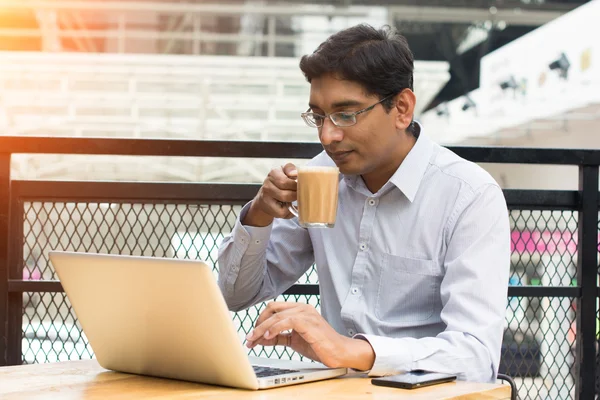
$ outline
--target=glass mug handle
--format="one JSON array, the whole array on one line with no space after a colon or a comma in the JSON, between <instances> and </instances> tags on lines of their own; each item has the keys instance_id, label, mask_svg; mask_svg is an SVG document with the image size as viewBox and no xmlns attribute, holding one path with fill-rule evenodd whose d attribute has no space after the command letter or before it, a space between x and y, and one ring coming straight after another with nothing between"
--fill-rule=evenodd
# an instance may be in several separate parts
<instances>
[{"instance_id":1,"label":"glass mug handle","mask_svg":"<svg viewBox=\"0 0 600 400\"><path fill-rule=\"evenodd\" d=\"M290 203L289 207L288 205L288 210L297 218L299 218L299 212L297 207L292 203Z\"/></svg>"},{"instance_id":2,"label":"glass mug handle","mask_svg":"<svg viewBox=\"0 0 600 400\"><path fill-rule=\"evenodd\" d=\"M297 207L292 203L289 203L288 210L297 218L299 218L299 211ZM294 179L297 183L297 179L298 178Z\"/></svg>"}]
</instances>

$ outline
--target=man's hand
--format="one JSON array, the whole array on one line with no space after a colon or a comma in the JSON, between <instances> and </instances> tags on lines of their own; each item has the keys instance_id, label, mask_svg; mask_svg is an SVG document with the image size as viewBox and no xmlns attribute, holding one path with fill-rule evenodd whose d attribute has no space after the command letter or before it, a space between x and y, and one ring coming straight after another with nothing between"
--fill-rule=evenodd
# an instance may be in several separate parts
<instances>
[{"instance_id":1,"label":"man's hand","mask_svg":"<svg viewBox=\"0 0 600 400\"><path fill-rule=\"evenodd\" d=\"M293 217L288 208L289 204L297 199L297 195L296 191L297 185L296 181L297 173L296 167L293 164L289 163L284 166L271 170L253 201L242 223L249 226L267 226L271 224L274 218L289 218Z\"/></svg>"},{"instance_id":2,"label":"man's hand","mask_svg":"<svg viewBox=\"0 0 600 400\"><path fill-rule=\"evenodd\" d=\"M255 328L247 337L247 345L250 349L257 345L269 346L282 345L290 347L302 355L331 367L344 367L365 370L371 369L375 359L375 355L369 343L363 340L349 338L341 335L334 330L312 306L306 304L287 302L270 302L255 323Z\"/></svg>"}]
</instances>

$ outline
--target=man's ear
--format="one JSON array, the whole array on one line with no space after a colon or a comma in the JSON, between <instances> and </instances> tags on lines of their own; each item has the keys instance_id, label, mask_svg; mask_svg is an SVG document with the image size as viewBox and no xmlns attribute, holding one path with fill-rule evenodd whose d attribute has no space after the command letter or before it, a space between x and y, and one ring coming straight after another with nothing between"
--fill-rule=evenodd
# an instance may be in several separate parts
<instances>
[{"instance_id":1,"label":"man's ear","mask_svg":"<svg viewBox=\"0 0 600 400\"><path fill-rule=\"evenodd\" d=\"M407 88L398 94L395 98L395 103L394 105L397 111L396 120L396 128L400 130L406 130L410 124L413 120L414 115L414 111L416 104L416 97L413 91Z\"/></svg>"}]
</instances>

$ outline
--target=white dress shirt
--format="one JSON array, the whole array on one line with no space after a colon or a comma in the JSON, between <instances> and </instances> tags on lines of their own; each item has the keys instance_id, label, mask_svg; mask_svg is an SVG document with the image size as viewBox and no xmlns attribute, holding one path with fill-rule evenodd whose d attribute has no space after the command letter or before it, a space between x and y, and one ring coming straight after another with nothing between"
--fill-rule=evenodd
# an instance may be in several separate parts
<instances>
[{"instance_id":1,"label":"white dress shirt","mask_svg":"<svg viewBox=\"0 0 600 400\"><path fill-rule=\"evenodd\" d=\"M375 195L368 190L361 177L340 175L338 215L334 228L301 228L296 219L276 219L269 227L248 227L240 223L249 207L245 206L230 236L226 237L219 250L219 284L230 309L236 311L276 297L295 283L315 262L318 274L322 315L339 334L368 340L377 356L369 375L376 376L394 374L417 369L457 374L460 379L475 381L493 381L498 371L504 324L510 263L510 238L508 212L501 188L485 170L433 142L421 133L415 145L390 180ZM325 152L310 160L309 165L335 165Z\"/></svg>"}]
</instances>

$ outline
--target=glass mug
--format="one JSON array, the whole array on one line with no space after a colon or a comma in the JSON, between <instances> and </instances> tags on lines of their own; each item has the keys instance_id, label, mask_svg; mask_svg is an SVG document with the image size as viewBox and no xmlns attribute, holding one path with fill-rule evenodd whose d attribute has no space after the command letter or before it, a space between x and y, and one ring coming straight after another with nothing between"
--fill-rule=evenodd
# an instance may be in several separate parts
<instances>
[{"instance_id":1,"label":"glass mug","mask_svg":"<svg viewBox=\"0 0 600 400\"><path fill-rule=\"evenodd\" d=\"M297 207L292 203L289 207L290 212L297 217L301 226L307 228L332 228L335 224L338 202L339 170L337 167L318 167L302 167L298 168L297 183Z\"/></svg>"}]
</instances>

